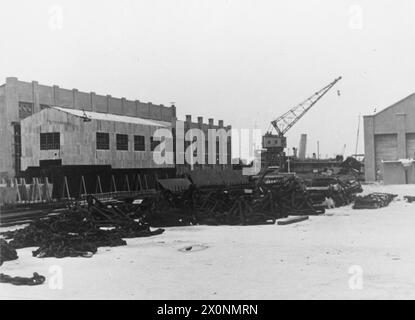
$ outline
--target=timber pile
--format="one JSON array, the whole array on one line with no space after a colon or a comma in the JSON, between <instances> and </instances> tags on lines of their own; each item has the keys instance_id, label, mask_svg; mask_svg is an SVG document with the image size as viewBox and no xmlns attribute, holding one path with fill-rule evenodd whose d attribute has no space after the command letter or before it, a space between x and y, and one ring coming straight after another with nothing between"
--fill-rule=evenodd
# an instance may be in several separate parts
<instances>
[{"instance_id":1,"label":"timber pile","mask_svg":"<svg viewBox=\"0 0 415 320\"><path fill-rule=\"evenodd\" d=\"M375 209L388 206L397 195L396 194L382 193L371 193L371 194L364 196L358 196L356 197L355 202L353 206L353 209Z\"/></svg>"},{"instance_id":2,"label":"timber pile","mask_svg":"<svg viewBox=\"0 0 415 320\"><path fill-rule=\"evenodd\" d=\"M10 240L9 245L15 249L30 247L39 247L31 253L36 257L57 257L57 258L82 256L89 257L96 253L99 247L108 246L117 246L126 245L124 238L146 237L162 233L163 229L151 231L148 224L143 221L137 222L130 218L128 215L115 205L106 206L95 199L90 199L89 208L83 208L76 206L57 216L50 217L43 219L38 219L29 224L26 228L2 233L5 238Z\"/></svg>"}]
</instances>

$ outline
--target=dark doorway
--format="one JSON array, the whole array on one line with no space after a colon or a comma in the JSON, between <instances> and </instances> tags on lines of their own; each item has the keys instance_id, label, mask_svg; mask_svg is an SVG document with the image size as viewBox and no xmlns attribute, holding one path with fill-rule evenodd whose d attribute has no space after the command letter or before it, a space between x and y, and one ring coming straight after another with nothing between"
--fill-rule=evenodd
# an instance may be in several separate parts
<instances>
[{"instance_id":1,"label":"dark doorway","mask_svg":"<svg viewBox=\"0 0 415 320\"><path fill-rule=\"evenodd\" d=\"M51 160L39 160L39 165L41 168L52 167L61 166L62 164L62 159L55 159Z\"/></svg>"}]
</instances>

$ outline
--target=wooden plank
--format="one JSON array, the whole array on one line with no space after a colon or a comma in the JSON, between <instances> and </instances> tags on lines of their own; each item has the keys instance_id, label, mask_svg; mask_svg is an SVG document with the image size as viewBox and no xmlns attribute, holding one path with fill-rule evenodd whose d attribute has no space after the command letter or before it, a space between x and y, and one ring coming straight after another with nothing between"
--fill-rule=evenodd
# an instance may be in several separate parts
<instances>
[{"instance_id":1,"label":"wooden plank","mask_svg":"<svg viewBox=\"0 0 415 320\"><path fill-rule=\"evenodd\" d=\"M309 219L309 217L307 216L289 216L289 217L277 220L277 224L280 225L285 225L289 224L303 221Z\"/></svg>"}]
</instances>

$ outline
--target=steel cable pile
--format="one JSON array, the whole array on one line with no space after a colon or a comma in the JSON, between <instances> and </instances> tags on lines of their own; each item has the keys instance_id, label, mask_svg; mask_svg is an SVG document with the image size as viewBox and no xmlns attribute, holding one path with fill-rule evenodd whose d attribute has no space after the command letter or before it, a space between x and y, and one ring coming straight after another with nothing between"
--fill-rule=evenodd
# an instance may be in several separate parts
<instances>
[{"instance_id":1,"label":"steel cable pile","mask_svg":"<svg viewBox=\"0 0 415 320\"><path fill-rule=\"evenodd\" d=\"M0 266L6 261L10 261L18 259L18 256L16 251L14 247L7 243L8 242L3 239L0 239Z\"/></svg>"},{"instance_id":2,"label":"steel cable pile","mask_svg":"<svg viewBox=\"0 0 415 320\"><path fill-rule=\"evenodd\" d=\"M14 277L1 273L0 274L0 283L10 283L14 285L39 285L45 282L45 276L40 275L35 272L31 278L25 277ZM15 248L6 241L4 239L0 239L0 266L4 263L2 262L10 261L18 259L18 256Z\"/></svg>"},{"instance_id":3,"label":"steel cable pile","mask_svg":"<svg viewBox=\"0 0 415 320\"><path fill-rule=\"evenodd\" d=\"M14 277L0 273L0 283L10 283L14 285L27 285L31 286L43 284L45 282L46 278L44 276L37 274L39 273L34 272L32 277L20 277L18 276Z\"/></svg>"},{"instance_id":4,"label":"steel cable pile","mask_svg":"<svg viewBox=\"0 0 415 320\"><path fill-rule=\"evenodd\" d=\"M127 214L119 210L115 206L109 209L104 205L99 202L89 205L89 208L74 207L59 215L43 219L39 219L32 222L27 228L1 233L6 239L10 239L9 246L15 249L30 247L39 247L31 253L37 257L57 257L57 258L82 256L89 257L95 253L99 247L108 246L117 246L126 245L124 238L146 237L162 233L163 229L151 231L149 225L143 221L137 222L127 216Z\"/></svg>"}]
</instances>

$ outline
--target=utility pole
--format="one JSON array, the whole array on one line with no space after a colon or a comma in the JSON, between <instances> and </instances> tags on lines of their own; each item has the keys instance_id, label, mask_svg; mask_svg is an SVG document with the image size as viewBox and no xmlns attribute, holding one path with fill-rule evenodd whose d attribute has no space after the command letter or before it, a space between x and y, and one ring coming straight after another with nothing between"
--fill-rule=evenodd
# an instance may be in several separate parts
<instances>
[{"instance_id":1,"label":"utility pole","mask_svg":"<svg viewBox=\"0 0 415 320\"><path fill-rule=\"evenodd\" d=\"M361 116L359 113L358 120L358 124L357 133L356 142L355 151L355 155L357 155L358 149L359 134L360 130L360 120Z\"/></svg>"},{"instance_id":2,"label":"utility pole","mask_svg":"<svg viewBox=\"0 0 415 320\"><path fill-rule=\"evenodd\" d=\"M317 157L318 161L320 158L319 145L319 141L317 141Z\"/></svg>"}]
</instances>

